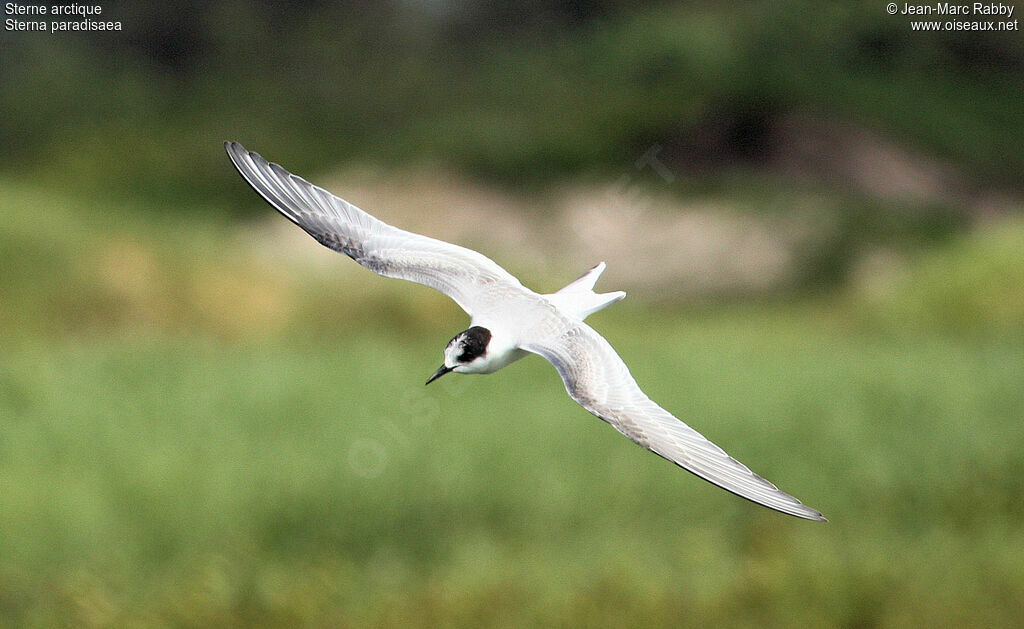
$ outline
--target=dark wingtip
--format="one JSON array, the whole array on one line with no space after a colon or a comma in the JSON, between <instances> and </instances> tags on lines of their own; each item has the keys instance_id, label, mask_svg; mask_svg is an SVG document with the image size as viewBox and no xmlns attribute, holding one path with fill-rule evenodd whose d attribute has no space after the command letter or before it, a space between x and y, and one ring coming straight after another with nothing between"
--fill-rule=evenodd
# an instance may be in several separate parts
<instances>
[{"instance_id":1,"label":"dark wingtip","mask_svg":"<svg viewBox=\"0 0 1024 629\"><path fill-rule=\"evenodd\" d=\"M224 146L225 150L229 153L248 153L244 146L242 146L239 142L235 141L225 141Z\"/></svg>"}]
</instances>

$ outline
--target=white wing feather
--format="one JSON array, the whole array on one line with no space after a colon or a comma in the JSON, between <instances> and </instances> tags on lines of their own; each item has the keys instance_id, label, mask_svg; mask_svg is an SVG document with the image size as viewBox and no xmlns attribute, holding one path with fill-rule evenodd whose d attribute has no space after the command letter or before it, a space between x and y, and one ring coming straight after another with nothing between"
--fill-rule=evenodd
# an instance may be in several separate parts
<instances>
[{"instance_id":1,"label":"white wing feather","mask_svg":"<svg viewBox=\"0 0 1024 629\"><path fill-rule=\"evenodd\" d=\"M235 142L227 142L225 148L237 170L256 191L277 210L324 245L347 255L363 266L383 276L413 281L435 289L450 297L471 316L490 292L488 286L525 290L517 279L487 257L475 251L425 236L405 231L384 223L342 199L266 160Z\"/></svg>"},{"instance_id":2,"label":"white wing feather","mask_svg":"<svg viewBox=\"0 0 1024 629\"><path fill-rule=\"evenodd\" d=\"M782 512L807 519L825 521L820 512L805 505L755 473L713 443L649 399L642 391L617 353L603 337L584 323L574 323L542 341L523 344L522 349L541 355L556 367L570 396L588 411L602 419L633 441L702 478L744 498Z\"/></svg>"},{"instance_id":3,"label":"white wing feather","mask_svg":"<svg viewBox=\"0 0 1024 629\"><path fill-rule=\"evenodd\" d=\"M537 313L543 340L519 344L522 349L543 356L556 367L570 396L579 404L640 445L715 484L742 497L787 514L814 520L825 520L822 515L754 473L710 441L650 400L641 390L618 355L605 339L584 323L567 319L555 306L522 286L520 281L484 255L468 249L390 226L346 202L232 141L224 146L239 172L267 202L325 246L345 254L368 269L385 276L413 281L434 288L450 297L472 316L475 310L493 311L496 306L520 307L523 315Z\"/></svg>"}]
</instances>

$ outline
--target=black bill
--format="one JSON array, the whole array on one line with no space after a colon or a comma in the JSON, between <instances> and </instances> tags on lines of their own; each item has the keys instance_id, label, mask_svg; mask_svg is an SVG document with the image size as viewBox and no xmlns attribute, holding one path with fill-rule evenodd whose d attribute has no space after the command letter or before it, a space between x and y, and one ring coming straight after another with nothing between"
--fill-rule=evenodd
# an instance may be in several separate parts
<instances>
[{"instance_id":1,"label":"black bill","mask_svg":"<svg viewBox=\"0 0 1024 629\"><path fill-rule=\"evenodd\" d=\"M443 364L426 382L425 384L429 385L430 383L453 370L453 368L447 367Z\"/></svg>"}]
</instances>

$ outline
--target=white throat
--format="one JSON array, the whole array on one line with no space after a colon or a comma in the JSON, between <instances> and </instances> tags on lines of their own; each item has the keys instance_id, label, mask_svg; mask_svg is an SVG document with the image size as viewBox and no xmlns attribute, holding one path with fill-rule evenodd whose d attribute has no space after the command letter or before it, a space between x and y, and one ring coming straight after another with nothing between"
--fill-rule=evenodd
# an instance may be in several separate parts
<instances>
[{"instance_id":1,"label":"white throat","mask_svg":"<svg viewBox=\"0 0 1024 629\"><path fill-rule=\"evenodd\" d=\"M507 336L500 333L493 332L485 353L471 363L457 366L454 371L458 373L473 374L487 374L492 373L526 356L528 353L518 348L514 340ZM446 350L446 365L449 359L448 350Z\"/></svg>"}]
</instances>

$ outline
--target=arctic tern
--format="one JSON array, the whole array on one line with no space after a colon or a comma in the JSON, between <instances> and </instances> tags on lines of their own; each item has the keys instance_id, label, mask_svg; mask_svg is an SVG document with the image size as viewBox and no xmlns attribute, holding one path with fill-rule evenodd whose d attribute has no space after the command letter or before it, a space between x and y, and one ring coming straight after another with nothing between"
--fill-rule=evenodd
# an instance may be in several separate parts
<instances>
[{"instance_id":1,"label":"arctic tern","mask_svg":"<svg viewBox=\"0 0 1024 629\"><path fill-rule=\"evenodd\" d=\"M453 299L471 318L471 327L455 336L444 349L444 363L427 379L427 384L449 373L490 374L529 354L537 354L554 364L571 399L633 441L694 474L737 495L783 513L811 520L826 521L822 514L777 488L645 396L612 346L583 320L588 316L624 298L625 292L597 293L592 289L606 265L602 262L556 293L541 295L523 286L520 281L487 257L475 251L393 227L232 141L224 144L231 161L245 180L273 207L323 245L344 254L379 275L413 281L438 290Z\"/></svg>"}]
</instances>

